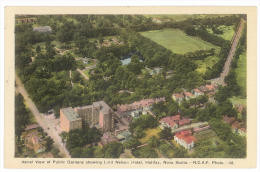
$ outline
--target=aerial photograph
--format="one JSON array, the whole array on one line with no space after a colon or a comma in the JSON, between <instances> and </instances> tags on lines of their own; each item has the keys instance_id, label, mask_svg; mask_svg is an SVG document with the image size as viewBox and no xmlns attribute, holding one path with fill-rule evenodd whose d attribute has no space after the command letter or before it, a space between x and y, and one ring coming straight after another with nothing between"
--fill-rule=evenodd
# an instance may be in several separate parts
<instances>
[{"instance_id":1,"label":"aerial photograph","mask_svg":"<svg viewBox=\"0 0 260 172\"><path fill-rule=\"evenodd\" d=\"M40 15L16 14L13 20L15 24L14 32L15 36L15 100L14 117L15 121L14 132L14 158L118 158L122 159L143 158L247 158L247 14L173 14L123 14L119 15L111 14L53 14Z\"/></svg>"}]
</instances>

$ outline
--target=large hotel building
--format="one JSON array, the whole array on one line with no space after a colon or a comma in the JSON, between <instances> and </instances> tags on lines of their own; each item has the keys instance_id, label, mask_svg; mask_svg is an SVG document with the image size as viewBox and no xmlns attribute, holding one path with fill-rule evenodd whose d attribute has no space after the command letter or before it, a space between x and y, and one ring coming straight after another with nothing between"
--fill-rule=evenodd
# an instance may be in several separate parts
<instances>
[{"instance_id":1,"label":"large hotel building","mask_svg":"<svg viewBox=\"0 0 260 172\"><path fill-rule=\"evenodd\" d=\"M103 101L97 101L99 102L95 102L91 105L80 107L75 107L73 110L71 107L60 109L60 126L62 131L64 131L69 132L70 130L79 129L86 126L95 127L101 131L102 132L113 132L114 130L114 111Z\"/></svg>"}]
</instances>

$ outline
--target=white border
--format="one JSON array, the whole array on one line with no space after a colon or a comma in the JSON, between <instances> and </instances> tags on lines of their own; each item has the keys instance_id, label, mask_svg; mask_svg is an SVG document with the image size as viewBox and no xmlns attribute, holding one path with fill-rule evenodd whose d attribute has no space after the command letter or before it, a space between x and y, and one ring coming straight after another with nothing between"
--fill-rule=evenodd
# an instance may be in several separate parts
<instances>
[{"instance_id":1,"label":"white border","mask_svg":"<svg viewBox=\"0 0 260 172\"><path fill-rule=\"evenodd\" d=\"M70 1L66 0L60 1L49 0L41 1L24 1L0 0L0 13L1 11L0 20L0 24L1 32L0 39L1 37L0 47L1 59L0 66L1 70L0 74L1 84L1 93L0 115L1 113L0 122L1 131L0 136L0 154L1 152L0 161L0 171L4 172L9 171L18 170L18 169L4 169L4 153L3 155L4 147L4 85L4 24L4 7L9 6L258 6L258 18L257 29L258 33L257 35L258 49L259 47L259 15L259 7L260 2L257 0L232 0L218 1L200 0L194 1L185 0L177 1L179 0L165 1L150 1L146 0L122 1L103 1L99 0L93 1ZM258 161L257 168L253 169L187 169L162 169L165 171L175 170L186 171L191 170L194 172L212 171L215 172L220 170L241 172L248 171L260 171L259 165L260 159L259 144L260 146L259 135L259 126L257 126L257 141L258 145L257 150L257 159ZM45 171L45 169L19 169L20 172L26 172L34 170L41 172ZM257 68L257 84L259 89L259 75L260 69ZM108 171L122 171L122 169L102 169ZM48 171L53 172L60 171L60 169L48 169ZM257 113L257 123L260 124L259 113ZM101 169L87 169L89 171L101 171ZM147 169L150 171L157 171L161 169ZM123 169L125 171L131 171L134 169ZM66 172L72 169L61 169ZM260 93L257 91L257 97L260 97ZM260 63L258 59L257 65L259 68ZM257 107L259 107L259 101L257 101ZM259 60L259 53L256 54ZM86 169L76 169L82 171ZM138 169L139 172L143 169Z\"/></svg>"}]
</instances>

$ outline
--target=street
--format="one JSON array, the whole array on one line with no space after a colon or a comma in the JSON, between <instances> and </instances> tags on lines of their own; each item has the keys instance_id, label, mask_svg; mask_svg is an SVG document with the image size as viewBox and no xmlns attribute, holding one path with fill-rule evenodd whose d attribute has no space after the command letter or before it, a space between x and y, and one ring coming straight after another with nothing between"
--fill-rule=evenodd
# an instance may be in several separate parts
<instances>
[{"instance_id":1,"label":"street","mask_svg":"<svg viewBox=\"0 0 260 172\"><path fill-rule=\"evenodd\" d=\"M48 120L49 119L43 117L39 112L33 101L28 97L28 94L23 85L19 77L15 73L15 79L17 87L16 91L20 92L24 98L25 102L25 103L29 108L35 117L39 126L43 128L44 132L46 132L53 140L54 141L53 145L55 148L59 148L61 154L62 154L66 157L70 157L70 156L67 151L64 151L64 148L61 146L60 141L59 143L54 135L53 130L53 126L54 124Z\"/></svg>"}]
</instances>

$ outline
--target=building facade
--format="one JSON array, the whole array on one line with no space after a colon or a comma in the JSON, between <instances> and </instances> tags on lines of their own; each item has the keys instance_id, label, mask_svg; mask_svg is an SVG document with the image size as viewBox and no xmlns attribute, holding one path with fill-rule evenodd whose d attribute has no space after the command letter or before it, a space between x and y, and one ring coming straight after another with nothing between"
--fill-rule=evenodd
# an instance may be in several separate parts
<instances>
[{"instance_id":1,"label":"building facade","mask_svg":"<svg viewBox=\"0 0 260 172\"><path fill-rule=\"evenodd\" d=\"M77 129L81 129L82 127L82 118L70 107L66 108L60 109L60 126L62 131L69 132L71 130Z\"/></svg>"},{"instance_id":2,"label":"building facade","mask_svg":"<svg viewBox=\"0 0 260 172\"><path fill-rule=\"evenodd\" d=\"M61 109L60 114L60 124L62 131L66 131L67 132L74 129L79 129L83 127L84 128L88 126L92 127L96 127L98 129L102 132L114 131L114 113L112 109L103 101L98 101L100 102L95 102L91 105L81 107L77 107L73 109L71 107L67 108Z\"/></svg>"}]
</instances>

